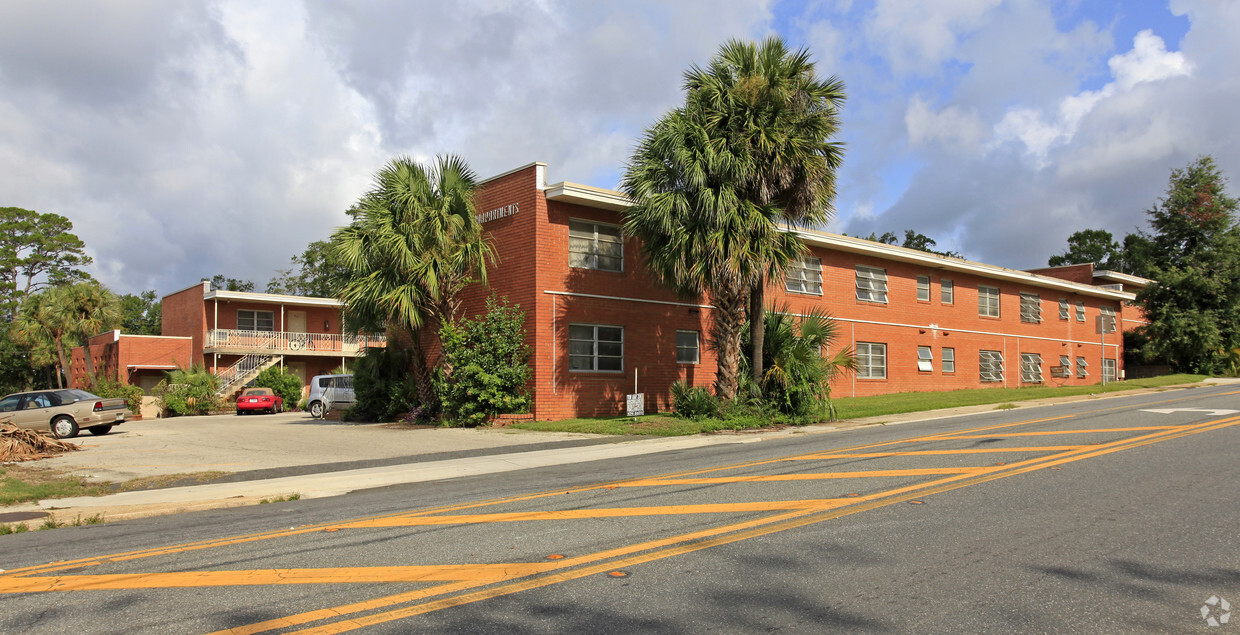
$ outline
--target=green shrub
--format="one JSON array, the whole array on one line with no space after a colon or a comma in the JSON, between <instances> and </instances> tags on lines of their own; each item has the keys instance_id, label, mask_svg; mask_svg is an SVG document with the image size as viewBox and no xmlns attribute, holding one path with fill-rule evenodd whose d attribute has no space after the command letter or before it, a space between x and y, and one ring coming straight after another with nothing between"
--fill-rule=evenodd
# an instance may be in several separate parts
<instances>
[{"instance_id":1,"label":"green shrub","mask_svg":"<svg viewBox=\"0 0 1240 635\"><path fill-rule=\"evenodd\" d=\"M282 369L277 365L273 365L260 373L253 381L253 386L269 388L283 399L286 409L290 409L300 402L303 384L298 376Z\"/></svg>"},{"instance_id":2,"label":"green shrub","mask_svg":"<svg viewBox=\"0 0 1240 635\"><path fill-rule=\"evenodd\" d=\"M417 393L415 381L409 371L410 354L404 350L393 348L369 348L364 356L358 359L354 371L355 404L343 414L347 420L373 421L391 421L417 406Z\"/></svg>"},{"instance_id":3,"label":"green shrub","mask_svg":"<svg viewBox=\"0 0 1240 635\"><path fill-rule=\"evenodd\" d=\"M437 381L437 391L442 403L445 419L453 425L478 426L494 415L528 411L531 401L525 389L531 373L528 363L530 350L525 342L524 313L519 307L509 305L506 299L498 302L488 297L486 313L471 319L465 319L440 327L440 338L445 352L442 372Z\"/></svg>"},{"instance_id":4,"label":"green shrub","mask_svg":"<svg viewBox=\"0 0 1240 635\"><path fill-rule=\"evenodd\" d=\"M135 385L123 384L117 380L97 378L96 383L86 390L98 396L106 398L121 397L127 400L128 408L132 414L139 415L143 394L141 388Z\"/></svg>"},{"instance_id":5,"label":"green shrub","mask_svg":"<svg viewBox=\"0 0 1240 635\"><path fill-rule=\"evenodd\" d=\"M832 349L837 339L838 327L829 314L815 310L796 319L787 306L768 308L764 315L763 371L759 382L752 382L750 369L751 344L748 325L742 332L741 378L751 395L760 397L764 404L796 420L823 420L834 416L829 387L831 380L841 373L855 371L856 363L851 347L838 348L832 357L825 357L824 352Z\"/></svg>"},{"instance_id":6,"label":"green shrub","mask_svg":"<svg viewBox=\"0 0 1240 635\"><path fill-rule=\"evenodd\" d=\"M672 384L670 391L672 398L673 411L679 416L691 419L711 418L719 416L720 406L720 400L705 387L692 387L682 380Z\"/></svg>"},{"instance_id":7,"label":"green shrub","mask_svg":"<svg viewBox=\"0 0 1240 635\"><path fill-rule=\"evenodd\" d=\"M199 364L188 370L180 369L167 372L167 378L159 383L153 390L165 417L184 415L203 415L219 408L221 399L217 396L218 379Z\"/></svg>"}]
</instances>

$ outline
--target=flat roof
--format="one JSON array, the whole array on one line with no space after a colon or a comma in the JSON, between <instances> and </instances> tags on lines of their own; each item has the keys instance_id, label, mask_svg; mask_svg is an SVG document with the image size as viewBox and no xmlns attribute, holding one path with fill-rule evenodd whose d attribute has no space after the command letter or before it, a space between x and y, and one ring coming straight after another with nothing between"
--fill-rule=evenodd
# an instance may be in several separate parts
<instances>
[{"instance_id":1,"label":"flat roof","mask_svg":"<svg viewBox=\"0 0 1240 635\"><path fill-rule=\"evenodd\" d=\"M317 306L338 308L344 306L343 302L337 299L262 293L218 290L204 292L204 300L224 300L276 304L288 304L306 306Z\"/></svg>"},{"instance_id":2,"label":"flat roof","mask_svg":"<svg viewBox=\"0 0 1240 635\"><path fill-rule=\"evenodd\" d=\"M1134 294L998 266L875 242L863 239L809 229L789 227L805 243L844 252L871 256L882 259L921 265L926 267L972 274L977 276L1115 300L1134 300ZM621 192L568 182L561 182L546 187L545 194L547 199L613 211L622 211L631 205L631 201ZM1143 279L1114 272L1106 273L1130 279L1124 281L1134 285Z\"/></svg>"}]
</instances>

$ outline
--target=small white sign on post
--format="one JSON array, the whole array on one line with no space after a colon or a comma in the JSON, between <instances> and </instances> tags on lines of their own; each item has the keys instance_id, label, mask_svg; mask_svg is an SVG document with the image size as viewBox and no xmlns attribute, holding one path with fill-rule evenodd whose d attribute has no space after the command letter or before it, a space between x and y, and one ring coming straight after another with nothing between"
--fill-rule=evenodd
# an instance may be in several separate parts
<instances>
[{"instance_id":1,"label":"small white sign on post","mask_svg":"<svg viewBox=\"0 0 1240 635\"><path fill-rule=\"evenodd\" d=\"M644 415L644 393L638 393L636 394L630 394L626 395L626 416L635 417Z\"/></svg>"}]
</instances>

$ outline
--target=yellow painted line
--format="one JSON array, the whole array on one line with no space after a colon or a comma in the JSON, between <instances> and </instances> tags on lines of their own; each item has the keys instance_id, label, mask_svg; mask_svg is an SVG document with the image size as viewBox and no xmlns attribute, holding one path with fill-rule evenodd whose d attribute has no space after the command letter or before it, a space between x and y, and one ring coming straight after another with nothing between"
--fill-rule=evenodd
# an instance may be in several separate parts
<instances>
[{"instance_id":1,"label":"yellow painted line","mask_svg":"<svg viewBox=\"0 0 1240 635\"><path fill-rule=\"evenodd\" d=\"M482 514L376 519L337 525L337 529L377 528L532 521L550 521L646 516L707 514L759 512L830 508L850 503L851 499L807 499L799 500L641 507L580 509Z\"/></svg>"},{"instance_id":2,"label":"yellow painted line","mask_svg":"<svg viewBox=\"0 0 1240 635\"><path fill-rule=\"evenodd\" d=\"M256 586L302 584L328 584L445 582L466 581L477 583L488 583L522 577L559 568L555 563L504 563L500 564L430 565L379 567L352 567L313 569L279 569L122 574L15 577L0 579L0 593L21 593L65 591L211 587L226 586Z\"/></svg>"},{"instance_id":3,"label":"yellow painted line","mask_svg":"<svg viewBox=\"0 0 1240 635\"><path fill-rule=\"evenodd\" d=\"M992 469L988 467L948 467L946 468L929 468L898 470L877 470L821 473L808 473L746 476L657 479L640 480L623 483L618 487L644 487L689 485L801 481L862 478L889 478L915 476L954 474L971 474Z\"/></svg>"},{"instance_id":4,"label":"yellow painted line","mask_svg":"<svg viewBox=\"0 0 1240 635\"><path fill-rule=\"evenodd\" d=\"M1092 429L1074 430L1026 432L1006 433L1002 435L952 435L944 440L963 439L979 439L1036 436L1052 436L1076 434L1095 434L1134 431L1148 431L1177 429L1183 426L1145 426L1139 427Z\"/></svg>"},{"instance_id":5,"label":"yellow painted line","mask_svg":"<svg viewBox=\"0 0 1240 635\"><path fill-rule=\"evenodd\" d=\"M1070 445L1068 446L1010 447L1006 448L977 448L946 450L930 450L865 453L827 454L796 457L787 460L809 460L855 458L877 458L907 456L927 456L965 454L976 454L1002 452L1045 452L1073 450L1092 446Z\"/></svg>"},{"instance_id":6,"label":"yellow painted line","mask_svg":"<svg viewBox=\"0 0 1240 635\"><path fill-rule=\"evenodd\" d=\"M254 533L112 554L10 569L0 577L79 568L152 557L178 554L192 551L232 546L259 541L277 539L315 533L338 523L332 522L305 526L296 529ZM1106 411L1147 408L1153 405L1199 400L1199 396L1192 396L1161 400L1126 406L1097 409L1074 414L1032 419L1005 424L981 426L957 431L840 448L835 452L842 452L915 442L932 441L958 434L980 432L1058 420ZM408 517L471 509L616 487L628 482L623 480L567 489L556 489L523 495L504 497L474 502L379 515L367 518ZM643 480L667 478L738 469L781 462L787 457L744 462L735 464L647 477ZM1240 394L1236 391L1218 395Z\"/></svg>"},{"instance_id":7,"label":"yellow painted line","mask_svg":"<svg viewBox=\"0 0 1240 635\"><path fill-rule=\"evenodd\" d=\"M1139 438L1114 442L1091 452L1072 451L1062 458L1042 457L1013 465L1019 467L976 476L949 478L941 481L959 481L952 483L939 482L894 490L902 494L894 497L889 493L869 496L865 502L828 511L781 515L767 521L765 526L746 527L743 531L694 542L683 541L666 549L596 564L569 571L558 572L489 589L446 598L382 613L359 617L295 632L316 635L342 632L383 623L585 577L610 570L632 566L821 522L891 505L915 498L950 491L1036 470L1235 425L1240 417L1224 422L1212 422L1186 430L1164 431ZM686 536L700 535L708 532L697 532Z\"/></svg>"}]
</instances>

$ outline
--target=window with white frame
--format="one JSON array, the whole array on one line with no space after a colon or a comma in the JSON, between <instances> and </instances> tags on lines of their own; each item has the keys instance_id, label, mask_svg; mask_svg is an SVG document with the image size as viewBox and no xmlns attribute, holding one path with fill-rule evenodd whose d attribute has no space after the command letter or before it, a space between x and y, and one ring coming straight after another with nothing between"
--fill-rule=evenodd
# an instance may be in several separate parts
<instances>
[{"instance_id":1,"label":"window with white frame","mask_svg":"<svg viewBox=\"0 0 1240 635\"><path fill-rule=\"evenodd\" d=\"M569 251L571 267L618 272L623 271L623 243L620 228L616 226L581 220L571 219L569 223Z\"/></svg>"},{"instance_id":2,"label":"window with white frame","mask_svg":"<svg viewBox=\"0 0 1240 635\"><path fill-rule=\"evenodd\" d=\"M1043 383L1042 360L1040 355L1035 353L1021 353L1021 379L1022 383Z\"/></svg>"},{"instance_id":3,"label":"window with white frame","mask_svg":"<svg viewBox=\"0 0 1240 635\"><path fill-rule=\"evenodd\" d=\"M1033 323L1041 323L1041 307L1040 298L1037 294L1023 293L1020 294L1020 313L1022 322Z\"/></svg>"},{"instance_id":4,"label":"window with white frame","mask_svg":"<svg viewBox=\"0 0 1240 635\"><path fill-rule=\"evenodd\" d=\"M237 330L274 332L274 311L245 310L237 310Z\"/></svg>"},{"instance_id":5,"label":"window with white frame","mask_svg":"<svg viewBox=\"0 0 1240 635\"><path fill-rule=\"evenodd\" d=\"M1068 377L1071 372L1071 360L1070 356L1066 355L1059 355L1059 365L1062 369L1062 377Z\"/></svg>"},{"instance_id":6,"label":"window with white frame","mask_svg":"<svg viewBox=\"0 0 1240 635\"><path fill-rule=\"evenodd\" d=\"M952 280L948 279L940 279L941 304L953 304L954 300L954 284Z\"/></svg>"},{"instance_id":7,"label":"window with white frame","mask_svg":"<svg viewBox=\"0 0 1240 635\"><path fill-rule=\"evenodd\" d=\"M1080 322L1084 322L1086 318L1085 309L1085 304L1081 301L1077 301L1075 304L1076 321Z\"/></svg>"},{"instance_id":8,"label":"window with white frame","mask_svg":"<svg viewBox=\"0 0 1240 635\"><path fill-rule=\"evenodd\" d=\"M790 261L787 270L785 280L785 289L790 292L822 295L822 268L820 259L813 257L799 257Z\"/></svg>"},{"instance_id":9,"label":"window with white frame","mask_svg":"<svg viewBox=\"0 0 1240 635\"><path fill-rule=\"evenodd\" d=\"M623 327L601 325L569 324L569 345L570 371L595 371L618 372L623 370Z\"/></svg>"},{"instance_id":10,"label":"window with white frame","mask_svg":"<svg viewBox=\"0 0 1240 635\"><path fill-rule=\"evenodd\" d=\"M942 373L954 373L955 370L954 365L954 348L946 347L941 349L941 357Z\"/></svg>"},{"instance_id":11,"label":"window with white frame","mask_svg":"<svg viewBox=\"0 0 1240 635\"><path fill-rule=\"evenodd\" d=\"M1104 333L1110 333L1115 332L1117 326L1116 315L1114 308L1107 306L1102 306L1100 309L1100 313L1102 317L1102 329Z\"/></svg>"},{"instance_id":12,"label":"window with white frame","mask_svg":"<svg viewBox=\"0 0 1240 635\"><path fill-rule=\"evenodd\" d=\"M1003 357L1001 352L995 351L981 350L979 353L979 377L981 382L1002 382L1004 377Z\"/></svg>"},{"instance_id":13,"label":"window with white frame","mask_svg":"<svg viewBox=\"0 0 1240 635\"><path fill-rule=\"evenodd\" d=\"M1117 367L1116 360L1104 358L1102 365L1103 380L1109 382L1114 382L1117 378Z\"/></svg>"},{"instance_id":14,"label":"window with white frame","mask_svg":"<svg viewBox=\"0 0 1240 635\"><path fill-rule=\"evenodd\" d=\"M917 367L919 372L931 372L933 369L933 359L931 346L919 346L917 350L918 358Z\"/></svg>"},{"instance_id":15,"label":"window with white frame","mask_svg":"<svg viewBox=\"0 0 1240 635\"><path fill-rule=\"evenodd\" d=\"M678 363L687 364L695 364L699 363L699 331L682 331L678 330L676 333L676 359Z\"/></svg>"},{"instance_id":16,"label":"window with white frame","mask_svg":"<svg viewBox=\"0 0 1240 635\"><path fill-rule=\"evenodd\" d=\"M916 283L917 301L930 301L930 276L916 276Z\"/></svg>"},{"instance_id":17,"label":"window with white frame","mask_svg":"<svg viewBox=\"0 0 1240 635\"><path fill-rule=\"evenodd\" d=\"M886 344L878 343L858 342L856 346L857 378L865 378L886 379Z\"/></svg>"},{"instance_id":18,"label":"window with white frame","mask_svg":"<svg viewBox=\"0 0 1240 635\"><path fill-rule=\"evenodd\" d=\"M992 317L1000 317L1000 292L999 288L986 286L978 286L978 298L979 316Z\"/></svg>"},{"instance_id":19,"label":"window with white frame","mask_svg":"<svg viewBox=\"0 0 1240 635\"><path fill-rule=\"evenodd\" d=\"M1076 356L1076 376L1079 378L1086 378L1088 375L1086 358L1082 356Z\"/></svg>"},{"instance_id":20,"label":"window with white frame","mask_svg":"<svg viewBox=\"0 0 1240 635\"><path fill-rule=\"evenodd\" d=\"M863 301L881 303L887 303L887 276L884 269L858 265L856 269L856 296L858 300Z\"/></svg>"},{"instance_id":21,"label":"window with white frame","mask_svg":"<svg viewBox=\"0 0 1240 635\"><path fill-rule=\"evenodd\" d=\"M1060 298L1059 303L1059 319L1064 320L1068 320L1070 317L1070 313L1069 304L1068 300Z\"/></svg>"}]
</instances>

